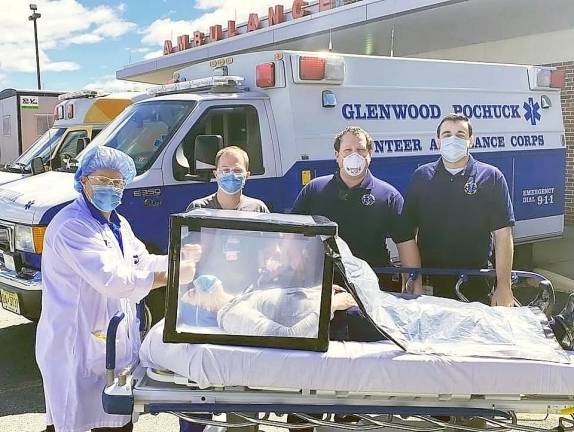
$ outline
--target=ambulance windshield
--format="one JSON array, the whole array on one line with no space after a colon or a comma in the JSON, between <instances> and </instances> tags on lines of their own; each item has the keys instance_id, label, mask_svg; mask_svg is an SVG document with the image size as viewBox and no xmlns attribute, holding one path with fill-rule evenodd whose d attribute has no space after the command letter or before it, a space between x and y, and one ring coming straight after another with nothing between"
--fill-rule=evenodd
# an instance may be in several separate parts
<instances>
[{"instance_id":1,"label":"ambulance windshield","mask_svg":"<svg viewBox=\"0 0 574 432\"><path fill-rule=\"evenodd\" d=\"M41 157L45 165L48 164L52 154L57 148L56 144L62 136L66 129L67 128L51 128L35 141L24 153L14 160L14 164L24 167L27 171L33 158Z\"/></svg>"},{"instance_id":2,"label":"ambulance windshield","mask_svg":"<svg viewBox=\"0 0 574 432\"><path fill-rule=\"evenodd\" d=\"M128 154L133 158L138 174L146 171L165 145L194 108L195 102L191 101L151 101L133 105L128 108L94 139L91 145L103 145L115 148Z\"/></svg>"}]
</instances>

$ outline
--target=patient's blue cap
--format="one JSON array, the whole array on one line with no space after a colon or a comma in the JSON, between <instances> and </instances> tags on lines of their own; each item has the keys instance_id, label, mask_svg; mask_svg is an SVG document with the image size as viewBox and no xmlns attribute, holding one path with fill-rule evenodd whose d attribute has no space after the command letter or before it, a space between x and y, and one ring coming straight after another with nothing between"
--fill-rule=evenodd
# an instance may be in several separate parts
<instances>
[{"instance_id":1,"label":"patient's blue cap","mask_svg":"<svg viewBox=\"0 0 574 432\"><path fill-rule=\"evenodd\" d=\"M99 169L110 169L120 172L126 184L130 184L133 180L136 174L135 164L132 158L122 151L110 147L102 146L94 146L81 155L81 160L74 178L74 187L77 192L82 192L83 187L80 181L80 177L89 175Z\"/></svg>"},{"instance_id":2,"label":"patient's blue cap","mask_svg":"<svg viewBox=\"0 0 574 432\"><path fill-rule=\"evenodd\" d=\"M211 275L201 275L193 281L194 287L199 290L206 293L211 291L214 287L217 282L221 282L220 279L215 276Z\"/></svg>"}]
</instances>

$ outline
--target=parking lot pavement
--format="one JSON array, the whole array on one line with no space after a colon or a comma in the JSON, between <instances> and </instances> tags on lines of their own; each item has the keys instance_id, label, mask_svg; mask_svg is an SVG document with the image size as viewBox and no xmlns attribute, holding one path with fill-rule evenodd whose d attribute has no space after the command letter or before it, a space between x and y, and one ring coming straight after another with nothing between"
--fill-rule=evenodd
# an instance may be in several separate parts
<instances>
[{"instance_id":1,"label":"parking lot pavement","mask_svg":"<svg viewBox=\"0 0 574 432\"><path fill-rule=\"evenodd\" d=\"M0 306L0 432L39 432L45 429L45 410L41 376L36 364L34 355L35 325L27 320L4 310ZM177 419L170 415L165 414L157 416L146 415L141 417L134 427L134 432L150 432L155 431L174 432L179 430Z\"/></svg>"}]
</instances>

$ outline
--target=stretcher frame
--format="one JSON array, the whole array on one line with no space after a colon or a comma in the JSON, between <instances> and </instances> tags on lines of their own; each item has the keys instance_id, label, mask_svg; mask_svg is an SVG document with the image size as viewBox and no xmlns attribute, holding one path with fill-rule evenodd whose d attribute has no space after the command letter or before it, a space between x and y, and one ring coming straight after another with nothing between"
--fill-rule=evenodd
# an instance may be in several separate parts
<instances>
[{"instance_id":1,"label":"stretcher frame","mask_svg":"<svg viewBox=\"0 0 574 432\"><path fill-rule=\"evenodd\" d=\"M106 355L107 382L102 398L104 409L109 414L131 415L134 422L142 414L170 413L191 423L223 427L230 429L258 425L288 429L321 428L356 431L378 430L382 429L421 432L452 430L474 432L513 430L526 432L543 431L574 431L574 395L496 394L418 394L371 392L345 392L308 389L281 389L245 387L212 387L201 389L189 379L170 372L145 368L140 363L115 375L115 339L117 328L123 317L122 312L112 318L108 329ZM494 269L477 270L413 269L393 268L376 268L377 273L405 273L409 275L408 286L421 274L446 274L458 276L456 291L463 301L462 286L469 276L479 275L495 279L496 274ZM540 414L540 422L553 414L559 414L555 428L542 428L519 423L516 413ZM541 275L529 272L513 272L512 279L529 278L551 287L551 283ZM201 417L197 414L233 414L243 421L233 423ZM482 426L455 424L444 418L474 418L482 420ZM292 414L304 423L291 423L269 419L270 414L281 415ZM352 423L340 422L335 416L355 416ZM244 413L260 413L252 416Z\"/></svg>"}]
</instances>

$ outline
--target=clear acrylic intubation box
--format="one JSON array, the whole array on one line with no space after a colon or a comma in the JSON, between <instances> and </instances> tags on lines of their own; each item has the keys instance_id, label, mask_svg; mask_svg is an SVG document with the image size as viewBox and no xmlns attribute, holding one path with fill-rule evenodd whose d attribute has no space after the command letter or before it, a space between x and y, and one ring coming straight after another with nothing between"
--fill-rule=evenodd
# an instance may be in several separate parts
<instances>
[{"instance_id":1,"label":"clear acrylic intubation box","mask_svg":"<svg viewBox=\"0 0 574 432\"><path fill-rule=\"evenodd\" d=\"M326 241L336 235L336 225L323 217L197 209L190 212L171 216L170 236L168 296L164 337L164 342L205 343L269 347L323 351L327 349L333 272L333 262Z\"/></svg>"}]
</instances>

